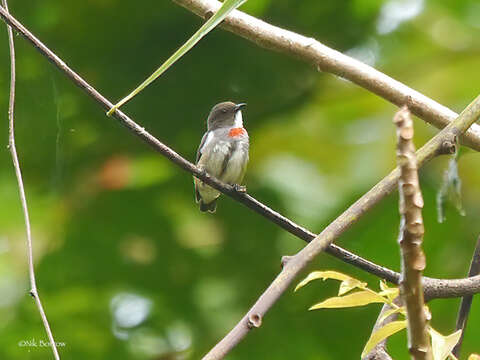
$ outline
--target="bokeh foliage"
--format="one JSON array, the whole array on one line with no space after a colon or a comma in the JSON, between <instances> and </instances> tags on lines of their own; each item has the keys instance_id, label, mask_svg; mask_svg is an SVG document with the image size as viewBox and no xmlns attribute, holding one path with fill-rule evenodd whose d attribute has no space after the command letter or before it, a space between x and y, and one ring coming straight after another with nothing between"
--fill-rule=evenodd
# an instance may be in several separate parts
<instances>
[{"instance_id":1,"label":"bokeh foliage","mask_svg":"<svg viewBox=\"0 0 480 360\"><path fill-rule=\"evenodd\" d=\"M39 290L57 341L65 343L60 354L70 359L197 359L234 325L279 271L280 256L296 252L304 244L230 199L223 198L214 217L200 213L193 201L192 179L119 126L20 37L16 37L18 65L17 141L32 219ZM394 166L394 130L391 120L396 107L346 81L316 71L300 61L267 51L217 28L124 109L158 138L192 161L211 105L224 100L248 102L245 118L251 139L251 161L246 181L250 194L314 231L318 232ZM477 0L338 1L250 0L242 9L269 22L306 34L363 60L458 112L479 94L480 10ZM200 26L202 20L170 1L56 0L11 2L10 11L70 65L112 101L119 99L152 72ZM334 295L334 286L324 283L295 294L288 292L265 318L264 324L233 351L229 359L358 359L380 308L305 311L316 300ZM36 308L29 297L23 221L9 152L0 152L0 359L45 359L51 356L46 347L19 346L19 342L46 339ZM436 159L420 172L425 205L427 276L460 278L466 274L475 240L479 233L480 173L475 152L461 157L458 170L463 181L464 218L447 204L445 224L437 224L435 200L447 159ZM342 237L339 244L380 264L399 269L397 196L391 195ZM6 30L0 38L0 78L1 148L6 149L9 66ZM433 327L447 334L453 330L459 300L432 301ZM373 284L378 280L322 254L309 269L336 269ZM463 349L465 354L478 350L480 311L474 302ZM389 344L395 359L407 359L404 335L394 335ZM415 123L417 147L438 131L418 119Z\"/></svg>"}]
</instances>

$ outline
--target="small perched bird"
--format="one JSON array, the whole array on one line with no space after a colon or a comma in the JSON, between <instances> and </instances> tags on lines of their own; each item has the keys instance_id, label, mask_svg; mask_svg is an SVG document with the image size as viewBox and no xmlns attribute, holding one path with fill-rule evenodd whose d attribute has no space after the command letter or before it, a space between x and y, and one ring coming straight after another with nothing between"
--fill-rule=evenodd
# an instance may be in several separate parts
<instances>
[{"instance_id":1,"label":"small perched bird","mask_svg":"<svg viewBox=\"0 0 480 360\"><path fill-rule=\"evenodd\" d=\"M249 156L249 139L247 131L243 127L242 109L246 104L244 103L236 104L232 102L222 102L213 107L208 117L207 124L207 132L204 134L197 152L196 163L198 167L225 183L235 186L240 191L245 191L245 187L240 186L245 174ZM198 203L202 212L215 212L216 208L216 200L220 196L220 192L209 186L198 179L194 178L196 203Z\"/></svg>"}]
</instances>

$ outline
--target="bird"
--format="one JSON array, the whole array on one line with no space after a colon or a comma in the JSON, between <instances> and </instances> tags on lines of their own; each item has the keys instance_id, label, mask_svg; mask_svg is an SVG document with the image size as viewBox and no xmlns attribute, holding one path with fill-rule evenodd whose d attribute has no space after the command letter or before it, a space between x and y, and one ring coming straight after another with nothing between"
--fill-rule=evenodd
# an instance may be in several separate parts
<instances>
[{"instance_id":1,"label":"bird","mask_svg":"<svg viewBox=\"0 0 480 360\"><path fill-rule=\"evenodd\" d=\"M249 159L249 136L243 125L242 109L247 105L244 103L237 103L228 101L216 104L211 110L207 119L207 131L203 136L197 152L196 160L196 164L200 171L204 171L210 175L227 184L234 186L235 190L245 192L247 187L240 185L244 177ZM196 201L199 205L200 211L214 213L216 210L216 203L217 199L220 195L219 191L206 184L194 176L195 196Z\"/></svg>"}]
</instances>

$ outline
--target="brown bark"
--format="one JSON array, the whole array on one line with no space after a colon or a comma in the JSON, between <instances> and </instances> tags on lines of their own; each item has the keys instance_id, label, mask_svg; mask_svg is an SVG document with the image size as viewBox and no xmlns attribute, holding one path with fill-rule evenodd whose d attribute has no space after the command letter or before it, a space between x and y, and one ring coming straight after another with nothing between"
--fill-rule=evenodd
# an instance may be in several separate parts
<instances>
[{"instance_id":1,"label":"brown bark","mask_svg":"<svg viewBox=\"0 0 480 360\"><path fill-rule=\"evenodd\" d=\"M404 107L394 116L394 122L397 127L397 157L400 170L400 177L398 182L399 194L399 208L401 219L399 240L402 258L402 275L400 283L400 293L406 308L409 349L413 360L432 360L432 353L430 341L427 329L428 321L425 311L422 283L422 273L426 264L425 256L421 247L424 233L424 228L422 215L423 201L418 179L417 164L413 139L414 132L413 123L408 108Z\"/></svg>"}]
</instances>

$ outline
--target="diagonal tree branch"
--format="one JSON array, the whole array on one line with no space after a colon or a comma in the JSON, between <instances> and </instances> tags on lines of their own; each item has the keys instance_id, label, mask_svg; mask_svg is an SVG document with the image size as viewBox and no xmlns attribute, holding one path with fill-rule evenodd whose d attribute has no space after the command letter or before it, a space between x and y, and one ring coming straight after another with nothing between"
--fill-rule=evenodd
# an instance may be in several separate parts
<instances>
[{"instance_id":1,"label":"diagonal tree branch","mask_svg":"<svg viewBox=\"0 0 480 360\"><path fill-rule=\"evenodd\" d=\"M319 71L328 72L349 80L358 85L380 96L398 106L408 105L411 112L438 128L443 128L456 118L458 114L420 93L392 78L363 63L326 46L314 39L277 27L237 10L232 12L224 21L221 27L246 39L262 47L291 55L315 66ZM222 4L216 0L172 0L176 3L203 18L209 18ZM461 139L463 143L480 152L480 126L475 124Z\"/></svg>"},{"instance_id":2,"label":"diagonal tree branch","mask_svg":"<svg viewBox=\"0 0 480 360\"><path fill-rule=\"evenodd\" d=\"M258 213L287 231L305 241L309 242L315 237L313 233L278 213L249 195L241 192L236 192L233 187L223 183L206 173L199 170L196 166L185 159L173 150L165 145L126 115L118 109L113 115L120 123L155 150L186 171L197 177L218 190ZM71 80L105 109L110 110L113 104L75 72L61 59L49 49L8 12L0 6L0 16L27 40L43 55L58 68ZM398 283L398 273L369 261L342 248L332 244L328 247L327 252L341 260L393 283Z\"/></svg>"},{"instance_id":3,"label":"diagonal tree branch","mask_svg":"<svg viewBox=\"0 0 480 360\"><path fill-rule=\"evenodd\" d=\"M454 348L452 352L456 357L459 357L464 335L467 323L468 317L473 299L473 295L467 295L462 298L456 325L456 329L462 331L461 336L458 342ZM471 277L480 274L480 236L477 240L476 246L473 254L469 271L468 276Z\"/></svg>"},{"instance_id":4,"label":"diagonal tree branch","mask_svg":"<svg viewBox=\"0 0 480 360\"><path fill-rule=\"evenodd\" d=\"M31 232L31 228L27 203L20 165L17 153L15 141L15 125L14 121L15 99L16 75L16 65L14 39L12 28L7 25L10 54L10 86L8 114L9 130L9 140L8 147L10 151L18 185L21 204L25 222L26 233L27 251L30 286L30 294L34 299L44 326L46 332L49 340L49 344L52 348L53 354L56 360L60 359L54 338L51 330L38 293L35 276L33 252L33 244ZM7 0L2 0L2 5L8 14L8 7Z\"/></svg>"},{"instance_id":5,"label":"diagonal tree branch","mask_svg":"<svg viewBox=\"0 0 480 360\"><path fill-rule=\"evenodd\" d=\"M418 174L413 141L413 122L407 107L403 107L394 117L394 122L397 127L397 160L400 170L400 178L398 182L399 196L399 209L401 217L400 231L398 240L400 245L402 262L402 277L400 283L400 293L406 308L407 318L408 347L412 358L416 360L423 360L432 359L432 351L427 330L428 322L424 307L424 297L422 285L422 273L427 262L421 246L424 234L422 211L424 204L418 178Z\"/></svg>"}]
</instances>

